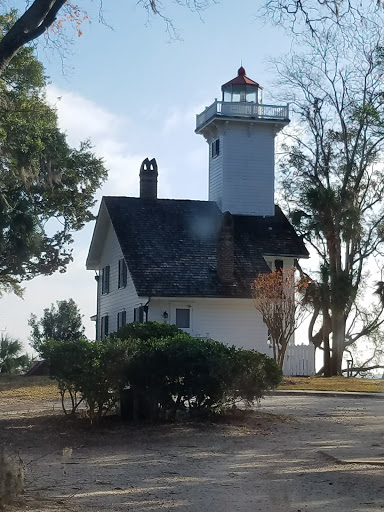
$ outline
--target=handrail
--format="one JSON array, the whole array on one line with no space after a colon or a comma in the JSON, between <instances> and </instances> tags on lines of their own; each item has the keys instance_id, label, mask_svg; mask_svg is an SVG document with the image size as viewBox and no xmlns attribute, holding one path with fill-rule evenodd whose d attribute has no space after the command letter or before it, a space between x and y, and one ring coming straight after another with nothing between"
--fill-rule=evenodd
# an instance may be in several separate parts
<instances>
[{"instance_id":1,"label":"handrail","mask_svg":"<svg viewBox=\"0 0 384 512\"><path fill-rule=\"evenodd\" d=\"M215 116L234 117L243 117L259 119L274 120L285 120L289 119L289 104L283 106L259 104L252 102L225 102L216 100L213 104L208 107L201 113L196 116L196 128L197 130Z\"/></svg>"}]
</instances>

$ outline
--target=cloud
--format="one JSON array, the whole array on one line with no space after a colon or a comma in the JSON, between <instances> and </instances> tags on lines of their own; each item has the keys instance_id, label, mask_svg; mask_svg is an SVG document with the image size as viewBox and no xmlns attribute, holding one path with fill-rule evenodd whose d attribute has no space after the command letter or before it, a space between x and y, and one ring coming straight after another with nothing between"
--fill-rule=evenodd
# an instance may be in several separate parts
<instances>
[{"instance_id":1,"label":"cloud","mask_svg":"<svg viewBox=\"0 0 384 512\"><path fill-rule=\"evenodd\" d=\"M109 171L108 180L97 194L97 200L103 195L116 195L139 196L139 168L144 158L148 156L157 158L159 165L159 197L174 197L196 199L207 198L207 157L208 149L202 138L194 134L195 112L200 112L204 108L188 107L176 109L151 108L146 114L133 121L126 117L111 112L77 93L50 85L47 90L47 99L57 110L60 129L66 132L68 143L76 148L81 141L90 138L96 155L103 158ZM26 284L24 301L14 296L5 296L1 299L0 330L7 329L8 334L19 338L26 343L30 332L27 322L32 312L41 317L44 309L59 300L74 299L81 309L87 330L86 335L90 338L94 337L94 324L88 319L96 312L96 289L93 272L85 270L85 263L95 223L90 223L80 232L75 234L74 259L65 274L56 274L46 277L41 276Z\"/></svg>"},{"instance_id":2,"label":"cloud","mask_svg":"<svg viewBox=\"0 0 384 512\"><path fill-rule=\"evenodd\" d=\"M59 127L66 132L68 143L76 148L82 140L90 138L97 156L102 157L109 172L108 180L97 194L98 200L103 195L124 195L131 196L138 195L138 174L141 162L146 157L132 149L135 134L130 120L112 113L78 94L50 85L47 89L47 100L57 108ZM74 261L70 264L66 273L39 277L25 284L25 294L23 300L11 295L1 298L0 330L6 330L12 336L20 338L26 345L30 330L27 322L33 312L40 318L44 309L59 300L74 299L82 311L87 336L94 337L94 324L88 319L96 311L96 289L93 272L86 271L85 264L94 224L90 223L80 232L75 234L74 253Z\"/></svg>"},{"instance_id":3,"label":"cloud","mask_svg":"<svg viewBox=\"0 0 384 512\"><path fill-rule=\"evenodd\" d=\"M108 180L98 195L98 199L103 195L138 195L138 174L141 162L146 157L132 148L132 142L135 138L135 132L134 127L130 120L112 113L74 92L61 89L51 84L47 89L47 99L57 110L60 128L66 132L69 145L78 146L80 142L86 139L90 139L97 156L102 157L109 172Z\"/></svg>"}]
</instances>

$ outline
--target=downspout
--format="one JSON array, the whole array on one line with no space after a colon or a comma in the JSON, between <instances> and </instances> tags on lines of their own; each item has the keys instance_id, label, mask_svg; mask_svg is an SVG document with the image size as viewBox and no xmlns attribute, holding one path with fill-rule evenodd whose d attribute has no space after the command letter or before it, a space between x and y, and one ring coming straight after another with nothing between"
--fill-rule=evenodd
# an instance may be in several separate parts
<instances>
[{"instance_id":1,"label":"downspout","mask_svg":"<svg viewBox=\"0 0 384 512\"><path fill-rule=\"evenodd\" d=\"M148 322L148 312L149 306L148 306L151 300L151 298L149 297L147 302L143 306L143 311L145 315L145 322Z\"/></svg>"}]
</instances>

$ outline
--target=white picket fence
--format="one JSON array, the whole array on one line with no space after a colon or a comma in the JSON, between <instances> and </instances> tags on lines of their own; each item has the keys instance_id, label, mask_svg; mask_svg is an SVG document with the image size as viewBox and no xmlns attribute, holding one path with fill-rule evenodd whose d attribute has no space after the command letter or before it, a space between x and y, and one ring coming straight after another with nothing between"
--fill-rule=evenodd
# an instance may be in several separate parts
<instances>
[{"instance_id":1,"label":"white picket fence","mask_svg":"<svg viewBox=\"0 0 384 512\"><path fill-rule=\"evenodd\" d=\"M285 376L309 376L315 374L315 348L313 344L307 345L293 345L288 347L286 353L283 371Z\"/></svg>"},{"instance_id":2,"label":"white picket fence","mask_svg":"<svg viewBox=\"0 0 384 512\"><path fill-rule=\"evenodd\" d=\"M292 345L288 346L285 357L285 360L283 368L283 372L285 376L309 376L315 374L315 348L313 344L307 345ZM272 348L270 354L272 357Z\"/></svg>"}]
</instances>

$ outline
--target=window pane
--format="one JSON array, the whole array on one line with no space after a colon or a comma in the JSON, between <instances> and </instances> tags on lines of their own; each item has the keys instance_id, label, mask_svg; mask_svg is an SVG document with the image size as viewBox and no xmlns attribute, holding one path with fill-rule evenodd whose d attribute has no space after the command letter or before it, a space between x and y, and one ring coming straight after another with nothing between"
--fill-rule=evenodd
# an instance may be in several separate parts
<instances>
[{"instance_id":1,"label":"window pane","mask_svg":"<svg viewBox=\"0 0 384 512\"><path fill-rule=\"evenodd\" d=\"M188 309L181 309L177 308L176 311L176 326L180 328L190 328L190 310Z\"/></svg>"}]
</instances>

